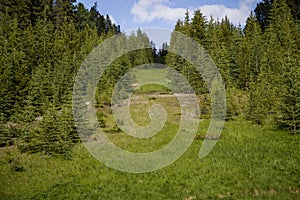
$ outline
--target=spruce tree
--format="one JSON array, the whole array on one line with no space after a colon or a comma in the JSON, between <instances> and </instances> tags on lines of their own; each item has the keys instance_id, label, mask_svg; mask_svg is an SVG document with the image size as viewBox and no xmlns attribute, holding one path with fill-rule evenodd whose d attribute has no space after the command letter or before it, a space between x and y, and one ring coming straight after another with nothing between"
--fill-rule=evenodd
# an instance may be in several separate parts
<instances>
[{"instance_id":1,"label":"spruce tree","mask_svg":"<svg viewBox=\"0 0 300 200\"><path fill-rule=\"evenodd\" d=\"M244 35L242 38L241 48L237 56L237 64L239 69L238 72L238 82L239 80L238 88L245 90L249 90L250 83L256 80L259 70L259 64L261 60L261 56L262 54L261 50L262 42L262 35L260 27L256 18L251 11L251 13L246 22L244 30Z\"/></svg>"},{"instance_id":2,"label":"spruce tree","mask_svg":"<svg viewBox=\"0 0 300 200\"><path fill-rule=\"evenodd\" d=\"M269 14L269 27L265 30L264 37L264 44L262 47L262 55L258 77L258 79L254 82L250 88L250 107L252 118L258 122L262 123L267 120L272 121L276 121L281 126L288 130L296 132L299 129L297 128L298 112L297 99L299 95L297 92L297 83L300 80L294 76L299 70L299 66L297 62L299 53L297 47L299 44L297 39L299 36L296 30L296 26L291 14L291 12L285 1L274 1Z\"/></svg>"},{"instance_id":3,"label":"spruce tree","mask_svg":"<svg viewBox=\"0 0 300 200\"><path fill-rule=\"evenodd\" d=\"M277 110L278 115L276 116L280 126L287 130L295 133L299 131L300 126L299 125L300 116L299 107L299 80L299 47L299 32L297 32L297 28L290 9L284 0L282 1L274 1L272 10L270 12L270 26L268 31L277 33L276 36L277 42L279 45L279 49L276 50L280 52L281 60L280 66L278 70L279 75L278 88L278 95L277 96L280 101Z\"/></svg>"}]
</instances>

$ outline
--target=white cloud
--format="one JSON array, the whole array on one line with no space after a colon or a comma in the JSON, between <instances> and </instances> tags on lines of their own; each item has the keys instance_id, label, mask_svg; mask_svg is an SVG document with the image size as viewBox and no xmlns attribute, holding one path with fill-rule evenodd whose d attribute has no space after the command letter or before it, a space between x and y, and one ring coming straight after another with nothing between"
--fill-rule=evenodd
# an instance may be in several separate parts
<instances>
[{"instance_id":1,"label":"white cloud","mask_svg":"<svg viewBox=\"0 0 300 200\"><path fill-rule=\"evenodd\" d=\"M142 23L151 22L155 20L163 20L168 22L175 23L178 19L182 19L184 16L185 11L186 13L186 8L174 8L170 7L170 3L169 0L140 0L132 6L131 12L134 16L134 21L138 23ZM239 24L244 25L246 19L249 15L253 4L258 2L260 0L239 0L239 8L229 8L222 4L205 5L195 8L189 8L189 11L194 11L192 10L200 9L203 14L208 17L212 15L216 19L221 19L227 16L233 24Z\"/></svg>"},{"instance_id":2,"label":"white cloud","mask_svg":"<svg viewBox=\"0 0 300 200\"><path fill-rule=\"evenodd\" d=\"M198 9L200 9L203 14L208 17L212 15L215 19L221 19L227 16L233 24L237 25L239 24L244 25L246 20L250 13L253 5L253 3L258 2L258 0L240 0L238 8L233 8L225 7L227 6L221 4L209 5L204 5L199 7Z\"/></svg>"},{"instance_id":3,"label":"white cloud","mask_svg":"<svg viewBox=\"0 0 300 200\"><path fill-rule=\"evenodd\" d=\"M173 23L175 21L179 18L182 18L182 14L184 13L186 9L182 8L171 8L169 5L169 1L167 0L139 0L138 2L134 4L131 10L131 12L134 16L134 21L140 23L150 22L154 20L159 19Z\"/></svg>"}]
</instances>

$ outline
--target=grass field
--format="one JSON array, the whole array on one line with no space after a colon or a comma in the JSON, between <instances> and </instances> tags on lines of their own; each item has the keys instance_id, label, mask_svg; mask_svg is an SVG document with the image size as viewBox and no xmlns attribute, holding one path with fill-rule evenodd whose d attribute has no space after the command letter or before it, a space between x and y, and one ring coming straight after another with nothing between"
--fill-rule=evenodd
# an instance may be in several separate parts
<instances>
[{"instance_id":1,"label":"grass field","mask_svg":"<svg viewBox=\"0 0 300 200\"><path fill-rule=\"evenodd\" d=\"M135 74L135 76L138 82L141 85L151 82L154 82L166 85L169 83L168 79L166 79L166 77L168 72L167 68L158 68L144 69L140 69L139 67L138 71L135 67L135 69L133 69L131 73Z\"/></svg>"},{"instance_id":2,"label":"grass field","mask_svg":"<svg viewBox=\"0 0 300 200\"><path fill-rule=\"evenodd\" d=\"M64 160L60 158L48 157L37 154L20 154L14 149L1 151L0 166L0 199L216 199L220 198L231 199L299 199L300 195L300 153L299 135L289 135L285 133L266 130L243 121L227 122L222 137L210 154L203 159L198 159L198 152L201 146L202 140L195 140L186 153L178 160L169 166L154 172L142 174L131 174L110 169L93 158L81 144L76 145L71 160ZM206 120L198 131L205 131ZM19 171L15 170L23 168Z\"/></svg>"},{"instance_id":3,"label":"grass field","mask_svg":"<svg viewBox=\"0 0 300 200\"><path fill-rule=\"evenodd\" d=\"M44 156L40 154L20 154L15 148L1 149L0 154L0 199L145 199L184 199L188 200L201 199L300 199L300 135L290 135L284 132L277 131L254 125L249 122L241 120L230 121L226 122L222 136L211 153L203 159L199 159L198 154L209 122L206 118L200 124L197 137L184 155L174 163L160 170L148 173L134 174L117 171L107 167L92 157L82 144L77 144L74 149L70 160L54 157ZM150 121L146 111L153 103L160 102L166 109L169 115L165 128L156 136L146 139L137 139L120 132L106 134L116 144L122 148L135 152L147 152L160 148L171 140L178 127L175 122L179 121L179 117L176 99L170 97L152 96L147 94L132 99L131 115L136 122L142 125ZM111 121L110 110L104 111L108 121L107 130L114 126Z\"/></svg>"}]
</instances>

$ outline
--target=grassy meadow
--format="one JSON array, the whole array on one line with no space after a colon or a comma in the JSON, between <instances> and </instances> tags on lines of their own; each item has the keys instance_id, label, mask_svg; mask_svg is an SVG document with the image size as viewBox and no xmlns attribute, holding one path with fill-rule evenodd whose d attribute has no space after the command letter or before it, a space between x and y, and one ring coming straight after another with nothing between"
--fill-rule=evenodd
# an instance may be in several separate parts
<instances>
[{"instance_id":1,"label":"grassy meadow","mask_svg":"<svg viewBox=\"0 0 300 200\"><path fill-rule=\"evenodd\" d=\"M43 156L39 154L20 154L15 148L2 149L0 159L0 199L281 199L299 199L300 177L299 135L288 135L282 132L267 130L244 121L236 121L226 122L223 135L211 153L203 159L198 159L198 153L203 139L195 139L191 146L181 158L169 166L157 171L143 174L131 174L110 169L92 157L82 144L75 146L71 160L65 160L61 158ZM200 125L199 134L204 134L209 120L204 120ZM124 143L125 138L113 134L114 140L118 143Z\"/></svg>"},{"instance_id":2,"label":"grassy meadow","mask_svg":"<svg viewBox=\"0 0 300 200\"><path fill-rule=\"evenodd\" d=\"M150 173L134 174L117 171L106 166L91 156L82 144L76 144L70 159L46 156L41 154L21 154L13 147L0 149L0 199L134 199L183 199L187 200L202 199L300 199L300 135L292 135L253 124L243 120L237 119L226 122L223 133L213 150L203 159L199 159L198 154L209 123L209 119L201 119L198 132L193 143L181 158L165 168ZM159 149L171 141L177 131L180 118L180 111L178 101L170 95L163 96L159 93L165 93L164 88L153 85L145 85L137 90L143 91L150 87L152 93L144 92L139 92L131 98L130 114L138 125L145 125L150 122L147 110L155 103L160 103L167 110L168 118L163 129L153 137L145 139L138 139L127 135L116 128L109 108L103 108L102 112L107 123L104 130L111 141L122 148L134 152L147 152Z\"/></svg>"}]
</instances>

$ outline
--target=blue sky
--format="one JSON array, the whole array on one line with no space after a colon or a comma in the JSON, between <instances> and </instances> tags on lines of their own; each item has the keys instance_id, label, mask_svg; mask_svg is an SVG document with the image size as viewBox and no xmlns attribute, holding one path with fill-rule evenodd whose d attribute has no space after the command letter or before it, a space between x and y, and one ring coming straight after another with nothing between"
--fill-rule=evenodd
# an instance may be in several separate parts
<instances>
[{"instance_id":1,"label":"blue sky","mask_svg":"<svg viewBox=\"0 0 300 200\"><path fill-rule=\"evenodd\" d=\"M236 25L240 24L244 26L246 18L250 15L250 11L254 9L257 3L262 0L77 0L77 2L82 2L88 8L94 5L94 2L97 2L98 9L102 15L109 14L114 22L120 25L122 31L127 31L136 30L137 28L152 27L159 27L171 30L173 29L175 24L178 19L183 19L185 11L188 9L192 17L193 10L200 9L208 19L210 15L220 19L225 17L226 14L232 23Z\"/></svg>"}]
</instances>

